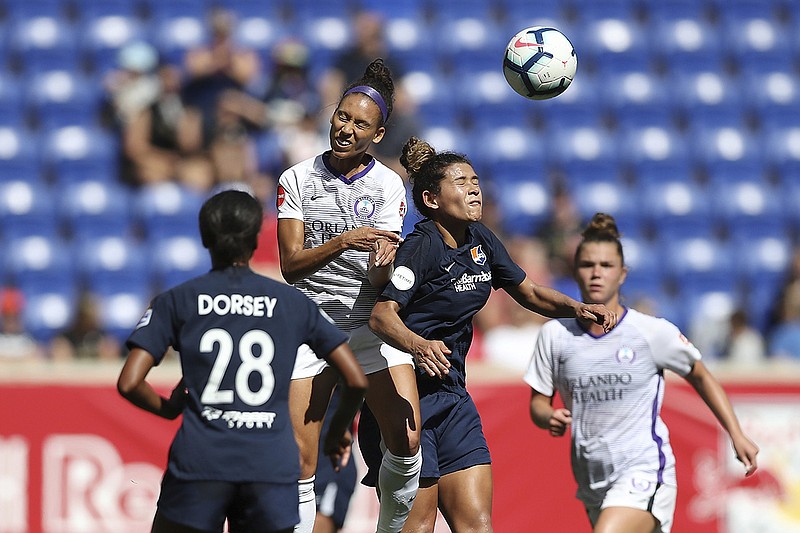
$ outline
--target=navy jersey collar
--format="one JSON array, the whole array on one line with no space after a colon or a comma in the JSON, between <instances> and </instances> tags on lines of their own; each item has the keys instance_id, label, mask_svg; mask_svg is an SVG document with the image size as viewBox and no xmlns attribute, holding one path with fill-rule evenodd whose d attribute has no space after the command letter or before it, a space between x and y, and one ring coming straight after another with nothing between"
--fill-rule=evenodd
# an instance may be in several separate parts
<instances>
[{"instance_id":1,"label":"navy jersey collar","mask_svg":"<svg viewBox=\"0 0 800 533\"><path fill-rule=\"evenodd\" d=\"M365 155L371 159L363 170L355 174L349 178L340 173L330 165L329 158L332 151L326 151L322 157L322 161L327 171L337 178L348 185L353 183L370 172L375 165L376 159L368 154Z\"/></svg>"}]
</instances>

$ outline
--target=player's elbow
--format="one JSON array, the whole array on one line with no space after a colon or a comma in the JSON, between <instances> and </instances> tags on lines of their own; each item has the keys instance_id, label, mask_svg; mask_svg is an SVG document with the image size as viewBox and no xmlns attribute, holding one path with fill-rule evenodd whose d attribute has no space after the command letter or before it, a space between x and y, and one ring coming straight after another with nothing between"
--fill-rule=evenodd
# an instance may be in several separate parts
<instances>
[{"instance_id":1,"label":"player's elbow","mask_svg":"<svg viewBox=\"0 0 800 533\"><path fill-rule=\"evenodd\" d=\"M120 395L126 399L130 399L134 393L135 390L137 389L138 383L134 380L127 378L125 374L123 374L118 378L117 385L117 390Z\"/></svg>"}]
</instances>

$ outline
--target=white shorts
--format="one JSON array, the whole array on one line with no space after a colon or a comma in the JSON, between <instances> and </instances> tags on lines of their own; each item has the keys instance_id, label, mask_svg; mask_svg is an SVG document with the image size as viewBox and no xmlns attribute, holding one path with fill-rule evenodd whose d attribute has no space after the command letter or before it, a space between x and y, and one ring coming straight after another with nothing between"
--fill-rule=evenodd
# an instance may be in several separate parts
<instances>
[{"instance_id":1,"label":"white shorts","mask_svg":"<svg viewBox=\"0 0 800 533\"><path fill-rule=\"evenodd\" d=\"M648 511L660 522L655 531L662 533L670 533L677 499L677 486L660 484L645 480L633 473L624 475L610 486L606 492L600 505L588 505L584 502L589 519L594 526L599 517L601 510L610 507L626 507Z\"/></svg>"},{"instance_id":2,"label":"white shorts","mask_svg":"<svg viewBox=\"0 0 800 533\"><path fill-rule=\"evenodd\" d=\"M350 332L348 342L365 374L371 374L395 366L405 364L414 365L412 355L396 349L385 343L371 331L366 324ZM293 372L292 379L300 379L316 376L329 366L325 360L319 357L305 344L299 347Z\"/></svg>"}]
</instances>

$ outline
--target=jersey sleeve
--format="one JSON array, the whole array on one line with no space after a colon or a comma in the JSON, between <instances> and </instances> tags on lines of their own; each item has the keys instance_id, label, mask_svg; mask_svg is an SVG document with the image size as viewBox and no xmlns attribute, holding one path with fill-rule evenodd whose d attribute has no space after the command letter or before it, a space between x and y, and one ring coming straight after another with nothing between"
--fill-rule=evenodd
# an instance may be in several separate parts
<instances>
[{"instance_id":1,"label":"jersey sleeve","mask_svg":"<svg viewBox=\"0 0 800 533\"><path fill-rule=\"evenodd\" d=\"M384 205L375 228L391 231L400 234L403 227L403 223L407 210L406 189L399 175L394 172L391 178L387 180L387 185L384 191Z\"/></svg>"},{"instance_id":2,"label":"jersey sleeve","mask_svg":"<svg viewBox=\"0 0 800 533\"><path fill-rule=\"evenodd\" d=\"M492 285L494 289L498 289L509 286L515 286L520 284L525 279L526 275L525 271L514 262L504 245L496 235L487 228L485 231L489 240L492 251Z\"/></svg>"},{"instance_id":3,"label":"jersey sleeve","mask_svg":"<svg viewBox=\"0 0 800 533\"><path fill-rule=\"evenodd\" d=\"M547 396L553 396L555 393L554 380L554 367L553 362L555 355L553 349L553 334L552 327L547 327L549 323L546 323L541 329L537 339L533 355L530 362L523 379L529 386L538 392Z\"/></svg>"},{"instance_id":4,"label":"jersey sleeve","mask_svg":"<svg viewBox=\"0 0 800 533\"><path fill-rule=\"evenodd\" d=\"M673 371L682 376L686 376L691 370L695 362L701 359L701 353L681 332L677 326L662 318L655 318L654 327L651 328L651 336L650 341L655 361L659 368L665 368Z\"/></svg>"},{"instance_id":5,"label":"jersey sleeve","mask_svg":"<svg viewBox=\"0 0 800 533\"><path fill-rule=\"evenodd\" d=\"M278 211L278 218L288 218L302 220L304 219L302 207L302 201L300 193L300 181L294 166L283 172L279 178L277 192L276 206Z\"/></svg>"},{"instance_id":6,"label":"jersey sleeve","mask_svg":"<svg viewBox=\"0 0 800 533\"><path fill-rule=\"evenodd\" d=\"M406 306L423 283L431 260L431 248L428 236L412 234L401 244L397 251L394 263L394 271L390 281L381 293L381 297L387 299L395 301L402 307Z\"/></svg>"},{"instance_id":7,"label":"jersey sleeve","mask_svg":"<svg viewBox=\"0 0 800 533\"><path fill-rule=\"evenodd\" d=\"M303 296L307 310L308 320L308 336L305 343L310 347L319 358L325 358L334 349L347 340L347 335L340 330L334 323L332 319L326 314L311 300Z\"/></svg>"},{"instance_id":8,"label":"jersey sleeve","mask_svg":"<svg viewBox=\"0 0 800 533\"><path fill-rule=\"evenodd\" d=\"M137 347L149 352L155 359L156 365L160 363L166 353L168 348L176 345L176 339L174 323L176 315L174 300L168 292L156 297L152 302L127 340L125 345L130 349Z\"/></svg>"}]
</instances>

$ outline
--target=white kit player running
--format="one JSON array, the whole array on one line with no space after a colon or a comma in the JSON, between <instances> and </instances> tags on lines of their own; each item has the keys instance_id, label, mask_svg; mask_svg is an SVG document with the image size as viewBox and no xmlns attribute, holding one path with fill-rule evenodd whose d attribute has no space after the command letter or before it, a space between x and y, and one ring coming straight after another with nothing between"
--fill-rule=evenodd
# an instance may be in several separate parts
<instances>
[{"instance_id":1,"label":"white kit player running","mask_svg":"<svg viewBox=\"0 0 800 533\"><path fill-rule=\"evenodd\" d=\"M289 168L279 178L278 199L278 239L282 272L285 278L320 306L349 337L349 343L376 393L365 398L378 419L386 447L379 482L381 504L377 531L398 532L403 526L418 488L421 459L419 448L419 402L412 359L406 354L382 353L382 342L369 330L367 323L378 293L389 280L407 206L404 185L400 176L367 153L368 149L383 138L392 108L394 87L390 72L380 58L369 64L362 78L346 89L332 115L330 134L331 150ZM292 415L301 458L301 521L297 533L311 533L315 512L313 484L321 427L332 391L336 384L336 375L310 351L298 354L290 395Z\"/></svg>"},{"instance_id":2,"label":"white kit player running","mask_svg":"<svg viewBox=\"0 0 800 533\"><path fill-rule=\"evenodd\" d=\"M696 390L730 436L736 456L746 467L745 476L755 472L758 448L743 432L725 392L702 362L700 353L671 322L624 307L620 301L620 290L627 273L616 223L610 215L597 213L584 231L575 256L574 273L585 302L603 303L620 317L616 328L606 333L591 324L574 319L552 320L542 327L525 380L532 388L530 414L535 424L555 436L562 436L571 425L573 474L578 485L577 496L584 505L595 533L671 531L677 492L675 465L667 428L660 416L664 393L664 370L668 369L685 378ZM558 393L566 408L553 409L553 396Z\"/></svg>"}]
</instances>

